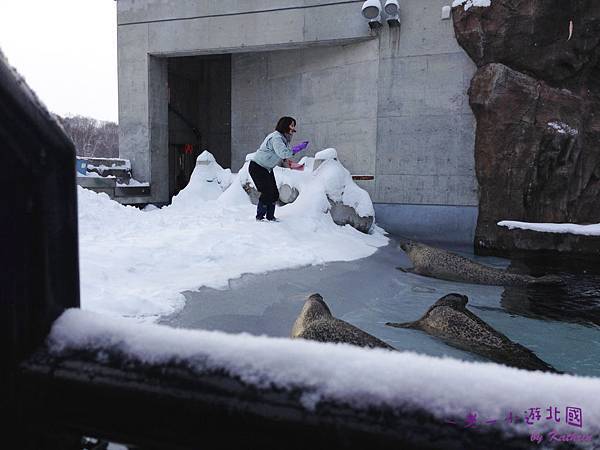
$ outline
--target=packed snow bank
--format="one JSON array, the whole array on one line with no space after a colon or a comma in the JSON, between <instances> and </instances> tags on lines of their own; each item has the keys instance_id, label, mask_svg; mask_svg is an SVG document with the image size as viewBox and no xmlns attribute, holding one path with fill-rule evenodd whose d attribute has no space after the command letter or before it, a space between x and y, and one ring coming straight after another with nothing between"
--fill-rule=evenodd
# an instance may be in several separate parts
<instances>
[{"instance_id":1,"label":"packed snow bank","mask_svg":"<svg viewBox=\"0 0 600 450\"><path fill-rule=\"evenodd\" d=\"M323 182L313 183L313 196L308 188L304 190L297 202L277 209L276 214L282 221L277 223L255 222L255 210L238 179L249 174L240 173L227 189L214 199L221 187L228 183L228 172L213 161L203 160L208 163L197 165L188 188L181 191L171 206L160 209L139 209L120 205L104 195L78 187L81 300L83 309L155 321L159 316L175 312L184 305L183 291L196 290L203 286L219 289L227 288L229 281L246 273L257 273L335 261L349 261L369 256L389 241L377 226L369 236L349 227L336 226L329 215L323 213L329 205L323 190ZM302 173L280 168L282 178L303 177ZM324 169L318 177L327 178L328 168L324 165L319 170ZM335 159L326 163L336 164Z\"/></svg>"},{"instance_id":2,"label":"packed snow bank","mask_svg":"<svg viewBox=\"0 0 600 450\"><path fill-rule=\"evenodd\" d=\"M464 9L466 12L469 8L474 7L489 7L491 4L491 0L454 0L452 4L452 7L456 7L462 5L464 5Z\"/></svg>"},{"instance_id":3,"label":"packed snow bank","mask_svg":"<svg viewBox=\"0 0 600 450\"><path fill-rule=\"evenodd\" d=\"M529 230L548 233L566 233L578 235L596 236L600 236L600 224L581 225L568 223L533 223L514 221L501 221L497 223L500 226L506 227L510 229L518 229Z\"/></svg>"},{"instance_id":4,"label":"packed snow bank","mask_svg":"<svg viewBox=\"0 0 600 450\"><path fill-rule=\"evenodd\" d=\"M380 349L365 349L349 345L253 336L246 334L233 335L214 331L176 329L152 324L138 324L118 318L113 319L83 311L73 309L65 312L55 323L49 337L50 350L56 354L72 350L115 351L136 362L155 364L166 364L182 360L199 373L220 368L256 387L299 388L304 391L303 402L309 411L324 399L346 402L357 408L386 405L395 408L406 406L423 408L442 420L456 417L456 426L463 427L468 414L475 413L480 427L497 427L509 432L525 433L558 430L562 432L597 433L600 429L600 379L526 371L488 363L465 362L449 358L438 358L407 352L396 352ZM567 424L566 407L580 408L582 428ZM543 416L529 425L523 422L524 414L538 407ZM544 420L548 407L560 409L562 421ZM506 421L509 414L513 419L519 423ZM495 420L494 426L483 421Z\"/></svg>"}]
</instances>

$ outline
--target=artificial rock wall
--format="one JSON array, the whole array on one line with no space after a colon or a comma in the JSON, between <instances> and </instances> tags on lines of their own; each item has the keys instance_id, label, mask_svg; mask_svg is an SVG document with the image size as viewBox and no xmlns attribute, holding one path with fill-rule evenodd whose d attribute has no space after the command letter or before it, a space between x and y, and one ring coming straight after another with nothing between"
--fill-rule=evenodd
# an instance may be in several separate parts
<instances>
[{"instance_id":1,"label":"artificial rock wall","mask_svg":"<svg viewBox=\"0 0 600 450\"><path fill-rule=\"evenodd\" d=\"M568 0L557 2L541 0L492 0L490 7L472 7L465 11L462 5L453 9L453 19L457 40L478 67L469 90L470 104L477 121L475 152L476 173L480 188L479 213L475 244L481 250L504 251L538 249L595 253L600 252L600 238L516 231L496 226L498 221L599 223L600 217L600 2L593 0Z\"/></svg>"}]
</instances>

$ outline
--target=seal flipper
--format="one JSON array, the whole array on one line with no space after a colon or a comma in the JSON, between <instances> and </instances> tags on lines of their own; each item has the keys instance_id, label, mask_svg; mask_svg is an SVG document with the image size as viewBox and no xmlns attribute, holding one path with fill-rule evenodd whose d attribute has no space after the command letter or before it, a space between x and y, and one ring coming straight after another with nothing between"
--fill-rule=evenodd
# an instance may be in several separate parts
<instances>
[{"instance_id":1,"label":"seal flipper","mask_svg":"<svg viewBox=\"0 0 600 450\"><path fill-rule=\"evenodd\" d=\"M529 283L536 285L562 286L566 285L566 281L561 277L559 275L555 275L551 274L552 275L546 275L539 277L535 278Z\"/></svg>"},{"instance_id":2,"label":"seal flipper","mask_svg":"<svg viewBox=\"0 0 600 450\"><path fill-rule=\"evenodd\" d=\"M404 268L399 266L395 268L401 272L408 273L417 273L415 272L414 272L414 268Z\"/></svg>"}]
</instances>

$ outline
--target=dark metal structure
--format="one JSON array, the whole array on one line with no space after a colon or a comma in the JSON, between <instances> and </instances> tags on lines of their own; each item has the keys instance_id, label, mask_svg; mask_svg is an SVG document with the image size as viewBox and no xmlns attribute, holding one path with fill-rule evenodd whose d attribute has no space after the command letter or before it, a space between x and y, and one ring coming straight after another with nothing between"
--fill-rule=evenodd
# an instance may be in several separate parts
<instances>
[{"instance_id":1,"label":"dark metal structure","mask_svg":"<svg viewBox=\"0 0 600 450\"><path fill-rule=\"evenodd\" d=\"M43 343L52 323L65 308L79 307L78 247L75 178L75 148L53 117L40 105L35 96L0 54L0 165L2 172L0 179L0 331L2 350L0 364L1 408L11 412L8 430L15 430L15 415L18 405L15 370L18 363L28 356Z\"/></svg>"}]
</instances>

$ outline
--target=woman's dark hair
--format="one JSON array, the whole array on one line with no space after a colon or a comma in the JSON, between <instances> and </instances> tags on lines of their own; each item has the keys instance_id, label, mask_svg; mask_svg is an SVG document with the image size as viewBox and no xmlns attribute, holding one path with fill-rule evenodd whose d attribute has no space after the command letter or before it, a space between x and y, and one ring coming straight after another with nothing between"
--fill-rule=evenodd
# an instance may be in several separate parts
<instances>
[{"instance_id":1,"label":"woman's dark hair","mask_svg":"<svg viewBox=\"0 0 600 450\"><path fill-rule=\"evenodd\" d=\"M285 116L286 117L281 117L278 121L275 129L282 134L288 133L289 129L289 127L292 123L296 124L296 120L295 119L291 117Z\"/></svg>"}]
</instances>

